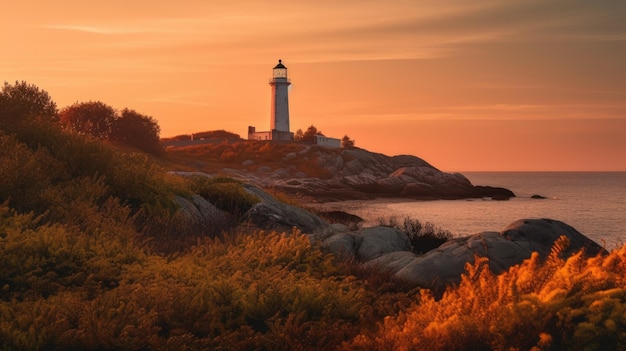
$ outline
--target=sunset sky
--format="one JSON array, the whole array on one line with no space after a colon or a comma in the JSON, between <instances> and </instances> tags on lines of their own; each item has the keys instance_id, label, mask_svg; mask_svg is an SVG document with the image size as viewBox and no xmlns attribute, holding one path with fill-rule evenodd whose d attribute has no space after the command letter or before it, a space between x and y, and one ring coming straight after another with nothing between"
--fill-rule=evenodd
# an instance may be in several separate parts
<instances>
[{"instance_id":1,"label":"sunset sky","mask_svg":"<svg viewBox=\"0 0 626 351\"><path fill-rule=\"evenodd\" d=\"M626 0L457 0L237 1L183 0L177 1L113 0L98 2L59 0L0 2L0 81L26 80L49 92L60 108L78 101L100 100L118 109L128 107L158 119L163 137L222 128L245 137L248 125L269 130L271 68L282 58L291 79L290 108L292 131L314 125L326 135L340 138L346 134L356 140L356 146L390 155L413 153L444 171L626 170Z\"/></svg>"}]
</instances>

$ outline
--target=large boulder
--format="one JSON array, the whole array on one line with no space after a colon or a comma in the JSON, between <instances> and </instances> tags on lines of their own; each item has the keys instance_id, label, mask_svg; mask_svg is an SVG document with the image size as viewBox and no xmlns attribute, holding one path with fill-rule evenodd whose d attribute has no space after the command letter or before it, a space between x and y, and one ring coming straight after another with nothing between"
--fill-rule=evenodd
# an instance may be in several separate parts
<instances>
[{"instance_id":1,"label":"large boulder","mask_svg":"<svg viewBox=\"0 0 626 351\"><path fill-rule=\"evenodd\" d=\"M244 185L246 191L259 197L261 201L250 208L244 215L244 220L262 229L290 232L294 227L307 234L312 234L321 233L330 229L331 227L329 223L318 216L297 207L286 204L275 199L270 195L255 186L249 185Z\"/></svg>"},{"instance_id":2,"label":"large boulder","mask_svg":"<svg viewBox=\"0 0 626 351\"><path fill-rule=\"evenodd\" d=\"M407 282L413 285L432 289L436 291L442 291L447 285L459 283L461 276L465 271L465 264L474 262L475 256L490 257L489 266L493 273L500 273L512 266L520 263L525 259L530 257L531 251L525 250L503 237L497 232L483 232L472 236L459 238L448 241L438 248L417 257L401 269L396 272L394 277Z\"/></svg>"},{"instance_id":3,"label":"large boulder","mask_svg":"<svg viewBox=\"0 0 626 351\"><path fill-rule=\"evenodd\" d=\"M227 212L221 210L199 195L194 195L190 198L186 198L181 196L176 196L175 201L179 206L177 213L177 217L182 221L181 226L188 228L200 228L225 227L227 223L232 222L232 216Z\"/></svg>"},{"instance_id":4,"label":"large boulder","mask_svg":"<svg viewBox=\"0 0 626 351\"><path fill-rule=\"evenodd\" d=\"M411 244L407 236L400 231L394 228L382 226L378 226L345 233L338 233L324 240L324 246L336 255L352 257L364 262L366 262L386 254L401 251L411 251Z\"/></svg>"},{"instance_id":5,"label":"large boulder","mask_svg":"<svg viewBox=\"0 0 626 351\"><path fill-rule=\"evenodd\" d=\"M569 238L569 247L561 253L566 256L582 250L589 255L595 255L604 252L603 248L565 223L549 219L522 219L514 222L499 232L484 232L465 237L451 239L436 249L419 256L401 249L393 250L398 239L391 239L389 243L377 243L381 246L379 250L372 249L368 251L382 253L368 256L355 254L366 266L387 272L393 277L412 285L431 289L440 293L449 285L459 283L467 263L473 263L476 257L487 257L489 261L489 269L496 274L501 273L529 258L533 252L537 252L542 259L550 254L554 244L561 235ZM360 248L358 240L354 239L351 247L344 235L334 240L345 240L342 249L347 250L352 247L352 252L358 252L355 248ZM339 246L331 241L329 247L334 252Z\"/></svg>"},{"instance_id":6,"label":"large boulder","mask_svg":"<svg viewBox=\"0 0 626 351\"><path fill-rule=\"evenodd\" d=\"M411 263L418 255L410 251L396 251L381 256L363 264L367 268L372 268L386 273L393 276L399 271Z\"/></svg>"},{"instance_id":7,"label":"large boulder","mask_svg":"<svg viewBox=\"0 0 626 351\"><path fill-rule=\"evenodd\" d=\"M401 180L405 185L400 194L405 196L419 198L437 198L448 199L489 197L500 200L508 199L516 195L508 189L486 186L474 186L466 177L459 173L450 173L442 172L432 167L426 166L410 166L399 168L389 175L389 178Z\"/></svg>"},{"instance_id":8,"label":"large boulder","mask_svg":"<svg viewBox=\"0 0 626 351\"><path fill-rule=\"evenodd\" d=\"M590 255L595 255L604 250L602 247L582 234L572 227L560 221L548 219L533 220L521 219L510 224L501 231L502 236L529 251L535 251L544 256L549 254L553 244L560 236L564 235L568 238L570 243L564 254L568 255L583 249Z\"/></svg>"},{"instance_id":9,"label":"large boulder","mask_svg":"<svg viewBox=\"0 0 626 351\"><path fill-rule=\"evenodd\" d=\"M517 196L510 190L505 188L488 186L474 186L478 194L478 197L489 197L495 200L507 200Z\"/></svg>"}]
</instances>

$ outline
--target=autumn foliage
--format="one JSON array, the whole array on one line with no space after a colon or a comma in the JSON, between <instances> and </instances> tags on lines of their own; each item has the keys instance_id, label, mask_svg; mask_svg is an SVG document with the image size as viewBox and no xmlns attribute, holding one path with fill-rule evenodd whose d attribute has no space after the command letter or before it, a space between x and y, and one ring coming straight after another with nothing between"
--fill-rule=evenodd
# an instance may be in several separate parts
<instances>
[{"instance_id":1,"label":"autumn foliage","mask_svg":"<svg viewBox=\"0 0 626 351\"><path fill-rule=\"evenodd\" d=\"M615 250L608 255L588 258L579 253L567 259L560 258L559 254L568 243L563 236L555 245L551 254L544 263L535 252L530 259L498 276L489 272L487 259L477 258L475 265L467 265L467 272L459 286L448 289L441 300L436 300L429 294L422 292L413 306L381 322L377 331L371 334L362 334L343 346L348 350L426 350L616 350L624 348L626 341L623 331L626 326L624 277L626 272L626 247Z\"/></svg>"}]
</instances>

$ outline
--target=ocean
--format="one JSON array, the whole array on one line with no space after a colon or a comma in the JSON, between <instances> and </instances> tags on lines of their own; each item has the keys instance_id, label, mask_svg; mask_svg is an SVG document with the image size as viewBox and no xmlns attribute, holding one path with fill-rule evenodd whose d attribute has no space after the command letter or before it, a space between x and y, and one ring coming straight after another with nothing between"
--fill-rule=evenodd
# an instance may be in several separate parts
<instances>
[{"instance_id":1,"label":"ocean","mask_svg":"<svg viewBox=\"0 0 626 351\"><path fill-rule=\"evenodd\" d=\"M347 201L325 204L324 208L328 210L342 210L360 216L366 220L365 226L376 224L379 218L394 216L401 220L408 216L452 232L456 236L463 236L485 231L499 231L517 219L536 218L548 218L565 222L583 234L610 250L626 243L626 172L462 172L475 185L485 185L502 187L512 190L518 197L505 201L496 201L488 199L418 201L403 199L382 199L366 201ZM531 195L541 195L547 199L532 199Z\"/></svg>"}]
</instances>

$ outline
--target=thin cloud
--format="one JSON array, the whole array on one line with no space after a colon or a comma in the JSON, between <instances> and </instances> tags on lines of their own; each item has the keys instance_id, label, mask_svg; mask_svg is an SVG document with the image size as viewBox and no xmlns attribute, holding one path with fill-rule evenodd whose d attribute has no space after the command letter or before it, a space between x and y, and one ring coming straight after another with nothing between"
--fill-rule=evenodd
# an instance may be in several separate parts
<instances>
[{"instance_id":1,"label":"thin cloud","mask_svg":"<svg viewBox=\"0 0 626 351\"><path fill-rule=\"evenodd\" d=\"M489 2L472 5L460 6L451 10L431 11L427 15L420 13L419 5L412 11L407 7L398 9L404 13L395 18L380 20L365 21L350 27L336 27L331 24L326 30L313 34L335 45L344 45L351 50L351 54L332 58L336 60L377 59L412 58L416 59L435 58L453 54L465 49L468 44L510 42L524 41L529 42L589 40L587 41L620 40L626 35L626 25L616 19L615 12L624 13L624 5L615 4L615 8L599 6L590 2L573 1L574 5L560 1L557 5L542 1L516 1L514 2ZM376 47L385 48L378 55L366 52L366 47Z\"/></svg>"},{"instance_id":2,"label":"thin cloud","mask_svg":"<svg viewBox=\"0 0 626 351\"><path fill-rule=\"evenodd\" d=\"M556 119L588 119L597 117L600 118L626 118L626 104L615 104L611 105L603 104L590 104L492 104L436 107L429 108L429 110L438 110L443 112L447 111L451 113L457 112L460 116L466 116L470 119L474 119L478 116L483 116L483 118L493 118L502 119L523 117L523 119L547 119L551 120Z\"/></svg>"},{"instance_id":3,"label":"thin cloud","mask_svg":"<svg viewBox=\"0 0 626 351\"><path fill-rule=\"evenodd\" d=\"M371 121L413 121L436 120L442 121L447 120L451 121L458 120L555 120L626 119L626 104L608 105L590 104L484 104L482 105L445 106L431 106L423 108L418 107L410 108L403 108L396 112L388 113L369 112L372 106L366 105L359 106L346 114L348 120Z\"/></svg>"},{"instance_id":4,"label":"thin cloud","mask_svg":"<svg viewBox=\"0 0 626 351\"><path fill-rule=\"evenodd\" d=\"M89 25L67 24L53 24L49 25L44 25L40 28L55 30L80 32L92 34L113 35L118 35L136 33L144 33L151 32L147 30L139 28L133 28L117 26L99 26Z\"/></svg>"},{"instance_id":5,"label":"thin cloud","mask_svg":"<svg viewBox=\"0 0 626 351\"><path fill-rule=\"evenodd\" d=\"M339 3L304 2L296 4L266 5L251 2L242 7L236 4L222 4L219 10L192 8L198 13L188 13L178 17L134 18L115 20L98 19L92 22L43 25L47 29L115 36L115 40L100 44L114 49L135 51L150 50L165 54L175 51L210 51L216 62L225 61L224 57L237 61L232 51L241 53L239 63L254 57L265 59L263 52L282 52L296 62L329 62L387 60L432 59L454 55L472 44L504 42L560 40L621 41L626 38L626 26L617 20L625 5L614 4L610 6L579 0L550 2L531 0L509 2L493 1L473 2L445 1L435 4L425 1L397 1L393 5L376 3L365 6L360 2L350 1Z\"/></svg>"},{"instance_id":6,"label":"thin cloud","mask_svg":"<svg viewBox=\"0 0 626 351\"><path fill-rule=\"evenodd\" d=\"M214 92L210 91L184 91L170 94L150 97L149 98L139 99L136 101L149 102L154 102L161 103L182 105L203 106L213 106L216 104L207 102L208 97L214 97Z\"/></svg>"}]
</instances>

